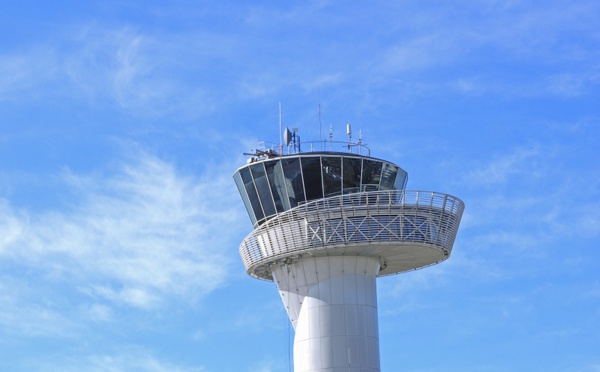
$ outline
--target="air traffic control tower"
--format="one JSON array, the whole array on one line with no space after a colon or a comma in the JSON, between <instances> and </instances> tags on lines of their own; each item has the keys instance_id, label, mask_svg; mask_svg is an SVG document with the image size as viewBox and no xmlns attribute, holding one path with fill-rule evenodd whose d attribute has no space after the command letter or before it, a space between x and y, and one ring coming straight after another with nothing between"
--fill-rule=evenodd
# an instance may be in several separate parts
<instances>
[{"instance_id":1,"label":"air traffic control tower","mask_svg":"<svg viewBox=\"0 0 600 372\"><path fill-rule=\"evenodd\" d=\"M370 151L360 143L320 142L316 144L300 143L298 134L285 129L285 146L257 150L245 165L237 170L233 176L254 228L241 244L239 251L248 274L256 278L275 282L295 331L294 354L294 372L380 372L376 284L376 278L418 269L442 262L450 256L465 204L456 197L438 192L405 190L408 174L397 164L370 156Z\"/></svg>"}]
</instances>

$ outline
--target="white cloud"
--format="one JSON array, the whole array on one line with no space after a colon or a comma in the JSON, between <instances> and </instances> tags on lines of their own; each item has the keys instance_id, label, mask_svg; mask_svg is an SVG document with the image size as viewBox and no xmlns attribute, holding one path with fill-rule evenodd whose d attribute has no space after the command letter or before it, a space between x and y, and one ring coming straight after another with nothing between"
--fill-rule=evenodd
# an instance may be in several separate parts
<instances>
[{"instance_id":1,"label":"white cloud","mask_svg":"<svg viewBox=\"0 0 600 372\"><path fill-rule=\"evenodd\" d=\"M0 315L0 328L9 329L25 327L34 322L62 325L67 329L77 327L66 319L75 313L73 303L82 303L84 320L97 322L112 320L116 308L151 309L162 306L168 301L194 302L223 285L227 277L230 258L237 244L229 226L238 222L240 209L231 178L209 168L199 177L182 174L173 165L141 151L120 166L115 174L84 176L66 172L64 177L69 187L70 205L52 212L19 211L4 202L0 206L0 264L7 268L5 275L10 279L14 272L18 287L41 286L19 294L4 286L0 287L0 296L12 299L4 301ZM52 304L43 303L35 296L38 291L57 296ZM27 284L23 282L22 272L28 272Z\"/></svg>"},{"instance_id":2,"label":"white cloud","mask_svg":"<svg viewBox=\"0 0 600 372\"><path fill-rule=\"evenodd\" d=\"M0 236L0 256L2 253L4 248L12 244L21 236L25 233L24 231L25 227L22 221L22 216L15 215L8 204L5 200L0 200L0 214L3 218L0 219L0 230L2 233Z\"/></svg>"},{"instance_id":3,"label":"white cloud","mask_svg":"<svg viewBox=\"0 0 600 372\"><path fill-rule=\"evenodd\" d=\"M540 172L536 169L534 160L540 155L540 150L537 146L527 147L528 148L521 147L513 149L507 154L497 157L481 167L470 172L466 176L465 183L472 185L487 185L502 184L508 182L512 177L525 174L530 177Z\"/></svg>"},{"instance_id":4,"label":"white cloud","mask_svg":"<svg viewBox=\"0 0 600 372\"><path fill-rule=\"evenodd\" d=\"M441 263L442 266L437 266L409 272L383 279L378 283L383 293L386 293L386 296L403 297L413 293L416 291L438 287L444 285L444 277L447 276L446 263Z\"/></svg>"},{"instance_id":5,"label":"white cloud","mask_svg":"<svg viewBox=\"0 0 600 372\"><path fill-rule=\"evenodd\" d=\"M22 337L49 337L63 339L73 337L79 325L65 312L60 309L60 300L48 292L48 286L43 283L36 283L35 288L33 284L36 280L31 273L27 282L16 279L4 273L0 278L0 325L0 333L7 335L18 335ZM4 265L5 271L10 271L8 265Z\"/></svg>"},{"instance_id":6,"label":"white cloud","mask_svg":"<svg viewBox=\"0 0 600 372\"><path fill-rule=\"evenodd\" d=\"M27 50L10 53L0 54L0 82L0 101L10 100L26 92L29 97L37 97L42 95L37 88L41 85L53 79L59 67L56 54L52 48L42 47L35 47Z\"/></svg>"},{"instance_id":7,"label":"white cloud","mask_svg":"<svg viewBox=\"0 0 600 372\"><path fill-rule=\"evenodd\" d=\"M574 97L584 95L592 87L600 83L600 72L594 71L589 72L570 72L549 76L547 80L546 90L559 96Z\"/></svg>"},{"instance_id":8,"label":"white cloud","mask_svg":"<svg viewBox=\"0 0 600 372\"><path fill-rule=\"evenodd\" d=\"M41 370L50 372L55 371L65 372L76 371L105 372L105 371L118 372L136 371L155 372L201 372L207 370L201 366L189 366L161 360L148 351L140 348L132 347L127 347L120 352L112 354L100 354L86 355L74 357L60 357L51 361L38 360L29 362L33 370Z\"/></svg>"},{"instance_id":9,"label":"white cloud","mask_svg":"<svg viewBox=\"0 0 600 372\"><path fill-rule=\"evenodd\" d=\"M68 37L56 38L63 41L59 44L54 40L39 40L37 44L26 45L17 51L0 53L0 101L17 102L42 100L59 104L66 98L71 102L83 102L87 104L113 107L140 117L160 117L168 115L177 117L192 118L211 112L216 104L216 91L208 91L203 81L214 78L214 68L207 67L226 54L229 41L216 35L206 35L191 33L184 36L150 33L124 26L119 28L96 24L80 24L67 27L63 31ZM221 90L223 86L214 86Z\"/></svg>"},{"instance_id":10,"label":"white cloud","mask_svg":"<svg viewBox=\"0 0 600 372\"><path fill-rule=\"evenodd\" d=\"M458 53L459 47L459 42L448 35L444 34L433 34L419 36L411 40L407 40L391 47L384 55L382 59L382 64L384 71L392 72L396 71L419 70L429 69L433 66L443 64L454 59Z\"/></svg>"},{"instance_id":11,"label":"white cloud","mask_svg":"<svg viewBox=\"0 0 600 372\"><path fill-rule=\"evenodd\" d=\"M16 100L42 96L43 100L66 98L111 106L137 116L146 117L172 116L194 118L214 110L235 95L251 99L280 96L292 91L314 94L314 89L331 89L339 86L341 81L352 81L352 90L375 94L392 86L402 89L401 96L419 94L424 87L431 92L449 88L470 94L488 92L510 96L548 94L577 95L598 82L597 69L589 66L597 57L586 44L565 43L562 35L594 25L591 16L597 6L590 4L565 7L552 4L542 7L493 3L463 6L458 12L455 5L433 9L416 7L411 3L397 5L381 4L358 13L350 8L341 14L327 2L318 1L287 9L269 9L251 6L237 10L243 32L233 35L227 30L207 34L202 26L180 33L147 30L129 25L117 27L96 23L82 23L64 26L62 43L40 40L38 45L25 46L19 51L0 54L0 69L7 72L0 77L0 100ZM471 64L487 63L493 60L505 65L526 62L538 67L540 72L525 80L499 81L482 70L473 78ZM469 73L456 76L444 81L430 79L411 72L430 71L447 64L468 66ZM542 66L558 59L574 62L562 71L553 69L554 76L545 77ZM285 43L270 39L268 46L261 36L274 30L289 32L296 37L285 39ZM341 29L347 31L347 38L330 39L322 36ZM303 51L299 53L276 53L283 48ZM364 26L357 32L355 19L360 19ZM312 44L305 34L322 41ZM220 81L230 81L230 86L224 86ZM296 35L297 29L303 29L303 35ZM336 94L349 94L345 89ZM358 45L354 40L365 40Z\"/></svg>"},{"instance_id":12,"label":"white cloud","mask_svg":"<svg viewBox=\"0 0 600 372\"><path fill-rule=\"evenodd\" d=\"M281 371L285 369L287 370L287 360L285 363L281 360L276 360L270 357L267 357L251 366L248 367L247 372L270 372Z\"/></svg>"},{"instance_id":13,"label":"white cloud","mask_svg":"<svg viewBox=\"0 0 600 372\"><path fill-rule=\"evenodd\" d=\"M600 222L600 209L595 198L587 196L596 194L598 189L597 172L589 166L590 149L573 147L573 136L595 136L595 130L566 135L558 145L546 146L531 145L514 147L503 154L495 156L485 163L485 159L476 160L478 164L465 174L462 185L473 193L469 198L461 226L463 228L480 227L504 220L505 231L488 231L485 235L490 243L515 241L522 239L522 246L532 246L533 241L539 241L534 245L546 244L549 240L559 236L585 238L596 236ZM564 162L570 158L577 167L564 167Z\"/></svg>"},{"instance_id":14,"label":"white cloud","mask_svg":"<svg viewBox=\"0 0 600 372\"><path fill-rule=\"evenodd\" d=\"M73 85L74 93L83 92L90 99L110 102L122 109L139 116L160 116L171 115L181 117L194 117L211 110L214 104L214 92L209 93L202 88L205 84L196 84L183 76L183 72L197 71L194 76L207 77L206 73L200 70L208 58L198 50L213 49L220 55L218 41L222 41L191 34L185 39L172 35L163 35L146 33L129 28L111 29L94 25L85 29L74 43L79 47L64 56L64 65L66 76ZM188 64L182 63L189 60L195 62Z\"/></svg>"},{"instance_id":15,"label":"white cloud","mask_svg":"<svg viewBox=\"0 0 600 372\"><path fill-rule=\"evenodd\" d=\"M101 304L91 304L86 307L85 310L91 320L95 322L107 322L111 320L113 315L112 309L108 306Z\"/></svg>"}]
</instances>

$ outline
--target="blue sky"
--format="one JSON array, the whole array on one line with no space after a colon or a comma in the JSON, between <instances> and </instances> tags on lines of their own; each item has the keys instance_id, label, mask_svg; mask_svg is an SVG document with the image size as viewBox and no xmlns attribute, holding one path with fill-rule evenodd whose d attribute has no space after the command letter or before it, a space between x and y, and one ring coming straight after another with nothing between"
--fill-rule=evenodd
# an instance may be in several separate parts
<instances>
[{"instance_id":1,"label":"blue sky","mask_svg":"<svg viewBox=\"0 0 600 372\"><path fill-rule=\"evenodd\" d=\"M358 1L350 5L331 1L282 2L130 1L29 1L0 3L0 371L233 371L266 372L289 371L290 327L274 284L247 277L236 249L252 228L231 176L259 140L278 142L278 104L283 105L283 126L298 127L303 140L319 140L319 104L324 133L332 126L335 140L345 140L345 123L361 131L374 156L400 164L409 174L408 188L441 191L461 197L467 206L451 258L439 266L378 280L381 357L383 371L441 372L446 371L600 371L600 166L600 4L596 1Z\"/></svg>"}]
</instances>

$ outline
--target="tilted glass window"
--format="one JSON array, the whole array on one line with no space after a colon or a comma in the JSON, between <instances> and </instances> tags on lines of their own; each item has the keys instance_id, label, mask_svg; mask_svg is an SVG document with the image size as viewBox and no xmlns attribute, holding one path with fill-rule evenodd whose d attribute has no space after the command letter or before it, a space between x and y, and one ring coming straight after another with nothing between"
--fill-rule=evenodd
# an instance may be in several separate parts
<instances>
[{"instance_id":1,"label":"tilted glass window","mask_svg":"<svg viewBox=\"0 0 600 372\"><path fill-rule=\"evenodd\" d=\"M240 170L240 174L247 194L253 209L256 220L261 220L265 217L255 188L253 180L251 176L249 168L245 168Z\"/></svg>"},{"instance_id":2,"label":"tilted glass window","mask_svg":"<svg viewBox=\"0 0 600 372\"><path fill-rule=\"evenodd\" d=\"M394 185L394 190L404 190L407 182L408 176L407 172L400 168L398 171Z\"/></svg>"},{"instance_id":3,"label":"tilted glass window","mask_svg":"<svg viewBox=\"0 0 600 372\"><path fill-rule=\"evenodd\" d=\"M345 194L357 192L360 190L361 178L362 160L358 158L353 158L343 157L343 193Z\"/></svg>"},{"instance_id":4,"label":"tilted glass window","mask_svg":"<svg viewBox=\"0 0 600 372\"><path fill-rule=\"evenodd\" d=\"M384 161L380 185L380 190L393 190L399 167L391 163L385 162Z\"/></svg>"},{"instance_id":5,"label":"tilted glass window","mask_svg":"<svg viewBox=\"0 0 600 372\"><path fill-rule=\"evenodd\" d=\"M265 217L273 215L276 213L272 195L271 196L270 188L268 183L264 166L264 163L259 163L251 166L250 168L254 181L260 200L264 213Z\"/></svg>"},{"instance_id":6,"label":"tilted glass window","mask_svg":"<svg viewBox=\"0 0 600 372\"><path fill-rule=\"evenodd\" d=\"M307 201L343 194L347 194L380 190L400 190L405 188L407 176L406 172L395 164L371 158L349 155L333 154L304 155L265 160L258 162L253 162L242 168L234 174L234 179L253 224L261 223L273 215L287 211Z\"/></svg>"},{"instance_id":7,"label":"tilted glass window","mask_svg":"<svg viewBox=\"0 0 600 372\"><path fill-rule=\"evenodd\" d=\"M285 185L285 179L283 175L283 171L280 160L271 161L265 162L265 167L271 190L277 211L278 212L282 212L290 209L290 206Z\"/></svg>"},{"instance_id":8,"label":"tilted glass window","mask_svg":"<svg viewBox=\"0 0 600 372\"><path fill-rule=\"evenodd\" d=\"M362 185L363 191L369 191L378 190L381 177L382 165L382 161L367 160L363 160Z\"/></svg>"},{"instance_id":9,"label":"tilted glass window","mask_svg":"<svg viewBox=\"0 0 600 372\"><path fill-rule=\"evenodd\" d=\"M324 157L321 159L322 165L323 184L324 190L324 196L326 197L341 194L342 181L341 172L341 157Z\"/></svg>"},{"instance_id":10,"label":"tilted glass window","mask_svg":"<svg viewBox=\"0 0 600 372\"><path fill-rule=\"evenodd\" d=\"M253 225L256 224L256 216L255 216L251 205L243 182L240 173L236 173L235 175L234 173L234 179L237 187L242 199L247 211Z\"/></svg>"},{"instance_id":11,"label":"tilted glass window","mask_svg":"<svg viewBox=\"0 0 600 372\"><path fill-rule=\"evenodd\" d=\"M323 188L321 172L321 166L320 157L302 157L301 160L302 167L302 171L307 201L323 198Z\"/></svg>"},{"instance_id":12,"label":"tilted glass window","mask_svg":"<svg viewBox=\"0 0 600 372\"><path fill-rule=\"evenodd\" d=\"M281 162L285 179L285 183L289 200L289 204L291 208L296 207L300 203L305 201L304 189L299 158L290 158L288 159L282 159Z\"/></svg>"}]
</instances>

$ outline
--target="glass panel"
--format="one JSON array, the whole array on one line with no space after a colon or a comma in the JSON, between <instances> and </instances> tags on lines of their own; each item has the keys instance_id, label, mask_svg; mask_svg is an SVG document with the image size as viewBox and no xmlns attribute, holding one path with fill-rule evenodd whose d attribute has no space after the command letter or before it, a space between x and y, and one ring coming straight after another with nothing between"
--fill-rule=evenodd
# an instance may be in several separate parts
<instances>
[{"instance_id":1,"label":"glass panel","mask_svg":"<svg viewBox=\"0 0 600 372\"><path fill-rule=\"evenodd\" d=\"M343 194L354 193L360 191L361 171L361 159L355 158L343 158Z\"/></svg>"},{"instance_id":2,"label":"glass panel","mask_svg":"<svg viewBox=\"0 0 600 372\"><path fill-rule=\"evenodd\" d=\"M384 161L382 174L381 179L380 190L393 190L396 177L399 167L391 163L385 162Z\"/></svg>"},{"instance_id":3,"label":"glass panel","mask_svg":"<svg viewBox=\"0 0 600 372\"><path fill-rule=\"evenodd\" d=\"M252 225L256 224L256 218L252 209L252 207L249 200L240 173L235 173L234 175L234 179L237 187L249 216L251 220Z\"/></svg>"},{"instance_id":4,"label":"glass panel","mask_svg":"<svg viewBox=\"0 0 600 372\"><path fill-rule=\"evenodd\" d=\"M262 208L260 204L256 190L254 186L254 183L250 174L250 170L248 168L240 169L240 174L245 187L245 189L253 209L255 217L257 221L264 218L264 214Z\"/></svg>"},{"instance_id":5,"label":"glass panel","mask_svg":"<svg viewBox=\"0 0 600 372\"><path fill-rule=\"evenodd\" d=\"M298 158L290 158L288 159L282 159L281 162L285 179L285 185L289 200L290 207L292 208L298 205L298 203L305 201L304 189L300 167L300 163Z\"/></svg>"},{"instance_id":6,"label":"glass panel","mask_svg":"<svg viewBox=\"0 0 600 372\"><path fill-rule=\"evenodd\" d=\"M256 187L264 211L265 217L273 216L276 212L272 196L270 190L266 175L265 169L263 163L259 163L251 166L250 168Z\"/></svg>"},{"instance_id":7,"label":"glass panel","mask_svg":"<svg viewBox=\"0 0 600 372\"><path fill-rule=\"evenodd\" d=\"M400 168L399 169L398 174L397 174L394 186L394 190L404 190L406 186L408 176L407 172Z\"/></svg>"},{"instance_id":8,"label":"glass panel","mask_svg":"<svg viewBox=\"0 0 600 372\"><path fill-rule=\"evenodd\" d=\"M378 190L381 176L382 166L382 161L367 160L363 160L362 186L364 191L369 191Z\"/></svg>"},{"instance_id":9,"label":"glass panel","mask_svg":"<svg viewBox=\"0 0 600 372\"><path fill-rule=\"evenodd\" d=\"M289 200L287 196L285 185L285 180L283 174L283 170L281 164L279 160L265 162L265 167L271 190L277 211L282 212L290 209L290 205Z\"/></svg>"},{"instance_id":10,"label":"glass panel","mask_svg":"<svg viewBox=\"0 0 600 372\"><path fill-rule=\"evenodd\" d=\"M323 179L324 193L325 197L334 195L341 194L342 179L341 176L341 157L322 157L322 173Z\"/></svg>"},{"instance_id":11,"label":"glass panel","mask_svg":"<svg viewBox=\"0 0 600 372\"><path fill-rule=\"evenodd\" d=\"M302 157L301 160L302 168L302 172L304 179L304 183L307 201L312 200L323 198L323 187L321 173L321 166L320 157Z\"/></svg>"}]
</instances>

